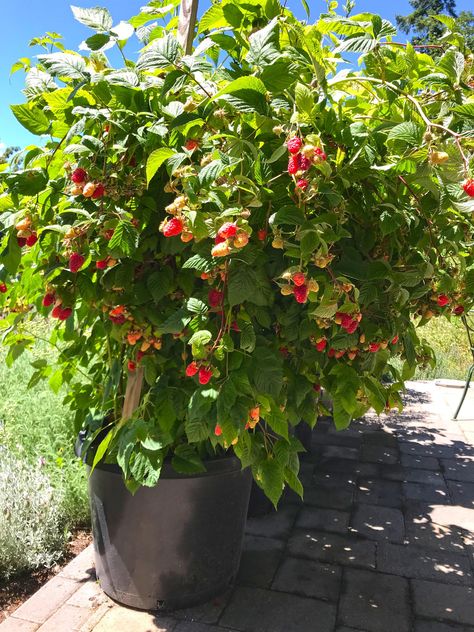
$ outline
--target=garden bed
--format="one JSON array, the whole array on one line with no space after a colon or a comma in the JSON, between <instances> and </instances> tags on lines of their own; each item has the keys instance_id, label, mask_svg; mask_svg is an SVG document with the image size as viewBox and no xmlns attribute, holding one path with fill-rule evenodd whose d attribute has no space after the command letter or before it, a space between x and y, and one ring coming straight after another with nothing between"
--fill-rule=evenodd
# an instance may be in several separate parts
<instances>
[{"instance_id":1,"label":"garden bed","mask_svg":"<svg viewBox=\"0 0 474 632\"><path fill-rule=\"evenodd\" d=\"M83 530L79 529L73 533L64 555L60 562L49 568L40 568L34 571L23 574L10 580L4 585L0 584L0 624L18 608L33 594L55 575L60 572L62 568L86 548L91 543L92 538L89 530Z\"/></svg>"}]
</instances>

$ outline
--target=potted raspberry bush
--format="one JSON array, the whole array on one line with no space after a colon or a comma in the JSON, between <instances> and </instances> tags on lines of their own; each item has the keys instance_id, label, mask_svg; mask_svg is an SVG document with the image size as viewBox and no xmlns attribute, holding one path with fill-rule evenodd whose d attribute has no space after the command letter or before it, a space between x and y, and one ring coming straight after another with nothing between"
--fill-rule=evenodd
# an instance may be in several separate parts
<instances>
[{"instance_id":1,"label":"potted raspberry bush","mask_svg":"<svg viewBox=\"0 0 474 632\"><path fill-rule=\"evenodd\" d=\"M436 59L410 45L393 42L395 27L375 14L340 17L332 9L315 20L299 21L285 5L273 0L242 5L234 0L213 4L198 23L196 48L187 56L177 43L175 5L154 0L128 22L115 25L107 9L73 9L75 17L92 31L77 53L50 34L35 41L46 48L33 67L25 60L15 66L26 71L25 103L11 106L16 119L45 142L25 148L1 174L0 219L2 234L0 281L3 338L10 363L36 341L30 323L40 317L52 322L51 342L60 350L57 362L37 361L31 384L45 377L56 390L65 382L76 429L84 432L84 452L91 471L90 484L98 574L106 592L127 604L144 607L185 605L208 597L231 581L238 565L251 471L258 485L276 505L286 485L302 495L298 474L301 445L290 430L302 420L312 428L325 409L320 400L322 387L332 397L334 425L341 430L372 407L379 413L401 407L400 391L417 366L433 361L433 354L422 338L422 325L433 317L456 318L474 305L473 235L474 183L472 167L474 107L473 59L450 17L438 18L447 27ZM133 37L143 42L138 58L126 58L126 42ZM121 55L123 67L113 67L107 56L113 46ZM360 67L347 65L346 54L361 53Z\"/></svg>"}]
</instances>

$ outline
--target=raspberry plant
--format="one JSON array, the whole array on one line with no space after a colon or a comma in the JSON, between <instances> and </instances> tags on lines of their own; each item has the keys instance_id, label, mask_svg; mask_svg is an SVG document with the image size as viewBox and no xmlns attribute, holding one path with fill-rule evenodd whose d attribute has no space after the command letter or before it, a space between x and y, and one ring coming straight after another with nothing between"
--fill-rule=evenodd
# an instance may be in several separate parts
<instances>
[{"instance_id":1,"label":"raspberry plant","mask_svg":"<svg viewBox=\"0 0 474 632\"><path fill-rule=\"evenodd\" d=\"M451 25L440 42L437 60L407 44L395 43L396 30L389 22L371 13L342 18L332 11L305 24L276 0L242 3L231 0L212 5L198 24L197 47L185 56L176 39L175 3L154 0L128 22L115 26L107 9L73 9L75 17L94 32L76 53L50 35L35 42L57 50L38 55L36 67L24 60L26 104L11 106L18 121L46 141L19 153L1 175L1 294L3 342L9 346L9 363L35 341L28 324L39 316L53 319L51 342L60 348L59 367L36 361L32 383L47 377L55 389L66 382L77 429L87 428L89 445L95 439L95 463L104 459L120 464L129 489L158 483L162 461L169 457L178 473L202 472L205 459L232 449L275 504L286 484L302 494L298 474L300 445L290 431L301 419L312 427L325 410L320 400L321 386L332 396L335 427L341 430L372 407L379 413L401 407L400 391L417 366L433 361L432 352L419 335L421 326L434 316L458 317L474 304L473 209L474 92L473 58ZM137 59L126 59L126 41L137 36L144 45ZM112 68L106 52L116 46L124 60L123 68ZM348 66L345 55L360 52L360 66ZM401 372L391 362L396 356L405 360ZM167 27L157 26L157 16L168 18Z\"/></svg>"}]
</instances>

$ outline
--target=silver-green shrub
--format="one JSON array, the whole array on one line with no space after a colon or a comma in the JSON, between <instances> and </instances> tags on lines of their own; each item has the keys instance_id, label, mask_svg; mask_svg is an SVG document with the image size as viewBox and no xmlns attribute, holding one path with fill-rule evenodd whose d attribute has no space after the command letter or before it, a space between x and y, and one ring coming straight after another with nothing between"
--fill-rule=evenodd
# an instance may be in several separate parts
<instances>
[{"instance_id":1,"label":"silver-green shrub","mask_svg":"<svg viewBox=\"0 0 474 632\"><path fill-rule=\"evenodd\" d=\"M61 517L63 499L60 491L52 487L50 480L39 464L35 466L12 455L4 448L0 447L0 581L20 572L44 566L50 566L58 560L63 550L67 536Z\"/></svg>"}]
</instances>

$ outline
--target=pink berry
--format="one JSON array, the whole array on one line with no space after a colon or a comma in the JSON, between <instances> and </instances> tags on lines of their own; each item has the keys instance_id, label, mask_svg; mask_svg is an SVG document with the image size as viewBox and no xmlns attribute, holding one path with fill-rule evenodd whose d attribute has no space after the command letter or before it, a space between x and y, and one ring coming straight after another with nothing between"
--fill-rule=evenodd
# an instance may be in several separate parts
<instances>
[{"instance_id":1,"label":"pink berry","mask_svg":"<svg viewBox=\"0 0 474 632\"><path fill-rule=\"evenodd\" d=\"M26 246L31 247L36 244L36 243L38 240L38 236L36 232L32 232L26 239Z\"/></svg>"},{"instance_id":2,"label":"pink berry","mask_svg":"<svg viewBox=\"0 0 474 632\"><path fill-rule=\"evenodd\" d=\"M105 187L100 183L96 185L94 192L91 197L93 198L91 199L98 199L102 198L105 194Z\"/></svg>"},{"instance_id":3,"label":"pink berry","mask_svg":"<svg viewBox=\"0 0 474 632\"><path fill-rule=\"evenodd\" d=\"M440 294L437 299L437 303L439 305L437 306L444 307L449 304L450 301L448 297L444 294Z\"/></svg>"},{"instance_id":4,"label":"pink berry","mask_svg":"<svg viewBox=\"0 0 474 632\"><path fill-rule=\"evenodd\" d=\"M130 372L134 372L136 369L136 364L134 361L130 360L129 360L127 364L127 367Z\"/></svg>"},{"instance_id":5,"label":"pink berry","mask_svg":"<svg viewBox=\"0 0 474 632\"><path fill-rule=\"evenodd\" d=\"M471 197L474 197L474 178L469 178L464 182L462 186L466 194Z\"/></svg>"},{"instance_id":6,"label":"pink berry","mask_svg":"<svg viewBox=\"0 0 474 632\"><path fill-rule=\"evenodd\" d=\"M180 219L173 217L166 222L162 230L165 237L170 237L179 235L183 229L183 223Z\"/></svg>"},{"instance_id":7,"label":"pink berry","mask_svg":"<svg viewBox=\"0 0 474 632\"><path fill-rule=\"evenodd\" d=\"M5 283L0 283L0 293L6 293L8 288L7 287Z\"/></svg>"},{"instance_id":8,"label":"pink berry","mask_svg":"<svg viewBox=\"0 0 474 632\"><path fill-rule=\"evenodd\" d=\"M380 348L380 343L370 343L369 346L369 352L374 353L376 353Z\"/></svg>"},{"instance_id":9,"label":"pink berry","mask_svg":"<svg viewBox=\"0 0 474 632\"><path fill-rule=\"evenodd\" d=\"M218 237L224 240L231 238L235 236L237 231L237 226L235 222L225 222L218 231L217 234Z\"/></svg>"},{"instance_id":10,"label":"pink berry","mask_svg":"<svg viewBox=\"0 0 474 632\"><path fill-rule=\"evenodd\" d=\"M81 168L77 168L72 172L71 176L71 180L75 183L77 184L82 183L86 180L87 176L87 172L85 170Z\"/></svg>"},{"instance_id":11,"label":"pink berry","mask_svg":"<svg viewBox=\"0 0 474 632\"><path fill-rule=\"evenodd\" d=\"M306 190L309 185L309 181L307 179L301 178L303 179L299 179L296 184L296 187L304 191Z\"/></svg>"},{"instance_id":12,"label":"pink berry","mask_svg":"<svg viewBox=\"0 0 474 632\"><path fill-rule=\"evenodd\" d=\"M57 318L62 321L64 321L68 319L72 314L73 309L68 307L64 308L61 307L58 314Z\"/></svg>"},{"instance_id":13,"label":"pink berry","mask_svg":"<svg viewBox=\"0 0 474 632\"><path fill-rule=\"evenodd\" d=\"M213 374L212 369L205 367L201 367L199 370L199 383L203 385L207 384L210 380L211 379Z\"/></svg>"},{"instance_id":14,"label":"pink berry","mask_svg":"<svg viewBox=\"0 0 474 632\"><path fill-rule=\"evenodd\" d=\"M108 258L102 260L96 261L96 268L102 270L106 268L108 263Z\"/></svg>"},{"instance_id":15,"label":"pink berry","mask_svg":"<svg viewBox=\"0 0 474 632\"><path fill-rule=\"evenodd\" d=\"M220 425L218 424L216 424L214 431L215 436L221 436L222 434L222 429Z\"/></svg>"},{"instance_id":16,"label":"pink berry","mask_svg":"<svg viewBox=\"0 0 474 632\"><path fill-rule=\"evenodd\" d=\"M462 315L464 313L465 309L463 305L458 305L453 309L453 313L458 316Z\"/></svg>"},{"instance_id":17,"label":"pink berry","mask_svg":"<svg viewBox=\"0 0 474 632\"><path fill-rule=\"evenodd\" d=\"M217 307L222 304L223 294L224 293L220 291L215 289L211 289L208 294L208 301L210 306L214 308Z\"/></svg>"},{"instance_id":18,"label":"pink berry","mask_svg":"<svg viewBox=\"0 0 474 632\"><path fill-rule=\"evenodd\" d=\"M82 266L84 264L85 258L84 256L78 253L72 253L69 259L69 269L72 273L76 273Z\"/></svg>"},{"instance_id":19,"label":"pink berry","mask_svg":"<svg viewBox=\"0 0 474 632\"><path fill-rule=\"evenodd\" d=\"M296 174L300 169L301 160L301 156L300 154L297 154L290 156L288 163L288 173L292 175Z\"/></svg>"},{"instance_id":20,"label":"pink berry","mask_svg":"<svg viewBox=\"0 0 474 632\"><path fill-rule=\"evenodd\" d=\"M316 345L315 345L318 352L320 352L324 351L327 345L327 339L323 338L316 342Z\"/></svg>"},{"instance_id":21,"label":"pink berry","mask_svg":"<svg viewBox=\"0 0 474 632\"><path fill-rule=\"evenodd\" d=\"M290 138L287 143L287 147L289 152L294 155L298 153L303 144L301 138L300 138L296 136L291 138Z\"/></svg>"},{"instance_id":22,"label":"pink berry","mask_svg":"<svg viewBox=\"0 0 474 632\"><path fill-rule=\"evenodd\" d=\"M300 286L295 286L293 289L293 293L297 302L302 304L306 303L309 291L307 285L304 284Z\"/></svg>"},{"instance_id":23,"label":"pink berry","mask_svg":"<svg viewBox=\"0 0 474 632\"><path fill-rule=\"evenodd\" d=\"M55 298L56 298L54 293L49 292L44 295L42 302L43 307L48 307L50 306L55 302Z\"/></svg>"},{"instance_id":24,"label":"pink berry","mask_svg":"<svg viewBox=\"0 0 474 632\"><path fill-rule=\"evenodd\" d=\"M25 246L27 242L27 239L24 237L17 237L17 242L19 247L21 248Z\"/></svg>"},{"instance_id":25,"label":"pink berry","mask_svg":"<svg viewBox=\"0 0 474 632\"><path fill-rule=\"evenodd\" d=\"M195 376L199 369L196 362L192 361L186 368L186 376L190 377Z\"/></svg>"},{"instance_id":26,"label":"pink berry","mask_svg":"<svg viewBox=\"0 0 474 632\"><path fill-rule=\"evenodd\" d=\"M312 163L311 163L310 159L304 156L301 156L299 164L299 170L306 171L309 169Z\"/></svg>"}]
</instances>

